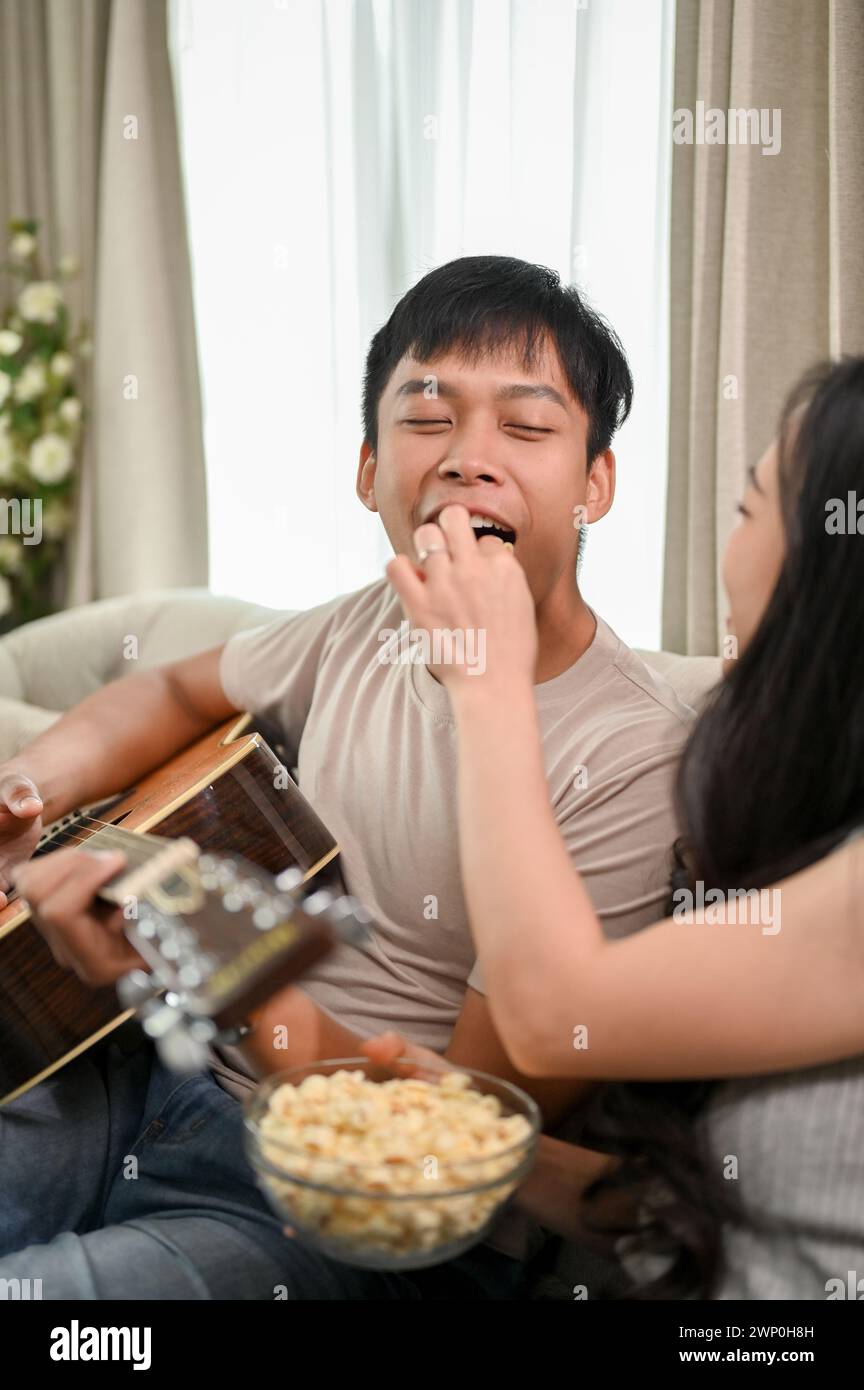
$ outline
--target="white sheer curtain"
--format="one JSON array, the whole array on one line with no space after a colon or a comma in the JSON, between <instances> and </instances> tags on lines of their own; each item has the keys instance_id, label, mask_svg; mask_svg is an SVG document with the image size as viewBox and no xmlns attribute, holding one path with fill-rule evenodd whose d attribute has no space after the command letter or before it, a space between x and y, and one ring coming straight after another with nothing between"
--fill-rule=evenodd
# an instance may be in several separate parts
<instances>
[{"instance_id":1,"label":"white sheer curtain","mask_svg":"<svg viewBox=\"0 0 864 1390\"><path fill-rule=\"evenodd\" d=\"M354 498L363 362L369 340L407 288L430 268L461 254L504 253L543 263L581 286L621 334L638 382L633 415L618 439L619 493L611 516L592 531L583 576L586 596L632 645L656 646L659 642L666 456L668 197L674 0L275 0L173 0L171 15L204 391L212 587L277 606L305 607L378 578L388 552L382 529Z\"/></svg>"}]
</instances>

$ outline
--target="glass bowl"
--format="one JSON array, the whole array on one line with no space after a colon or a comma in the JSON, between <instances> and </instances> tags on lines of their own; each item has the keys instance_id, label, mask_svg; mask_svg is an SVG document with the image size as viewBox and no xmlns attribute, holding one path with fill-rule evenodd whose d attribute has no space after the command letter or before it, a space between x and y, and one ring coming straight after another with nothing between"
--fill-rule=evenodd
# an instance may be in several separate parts
<instances>
[{"instance_id":1,"label":"glass bowl","mask_svg":"<svg viewBox=\"0 0 864 1390\"><path fill-rule=\"evenodd\" d=\"M508 1198L532 1168L541 1121L535 1101L514 1085L482 1072L443 1063L440 1070L403 1058L384 1067L357 1056L294 1067L268 1077L245 1103L246 1149L259 1184L274 1209L301 1238L329 1257L354 1266L391 1270L423 1268L452 1259L483 1239ZM436 1084L453 1071L468 1077L467 1091L496 1099L499 1118L522 1117L519 1135L480 1157L459 1157L456 1139L442 1129L436 1142L437 1153L418 1154L395 1142L386 1158L361 1162L309 1148L319 1137L326 1151L331 1134L324 1115L314 1135L308 1130L305 1144L291 1143L273 1131L277 1122L270 1112L271 1098L285 1085L297 1087L310 1076L328 1077L339 1071L357 1073L376 1084L413 1079ZM351 1122L362 1127L373 1120L359 1101Z\"/></svg>"}]
</instances>

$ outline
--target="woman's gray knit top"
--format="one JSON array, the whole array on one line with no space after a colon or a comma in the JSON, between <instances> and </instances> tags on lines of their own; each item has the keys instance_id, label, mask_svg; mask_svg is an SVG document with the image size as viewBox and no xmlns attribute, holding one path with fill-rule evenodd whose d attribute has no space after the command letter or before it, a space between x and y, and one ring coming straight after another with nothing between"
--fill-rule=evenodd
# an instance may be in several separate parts
<instances>
[{"instance_id":1,"label":"woman's gray knit top","mask_svg":"<svg viewBox=\"0 0 864 1390\"><path fill-rule=\"evenodd\" d=\"M724 1082L715 1089L697 1123L707 1137L708 1153L715 1156L719 1172L735 1185L739 1202L759 1224L724 1227L721 1273L712 1297L719 1300L819 1300L848 1297L864 1298L864 1055L817 1068ZM618 1248L623 1265L637 1282L658 1275L667 1260L626 1253L626 1242ZM849 840L864 834L863 826Z\"/></svg>"}]
</instances>

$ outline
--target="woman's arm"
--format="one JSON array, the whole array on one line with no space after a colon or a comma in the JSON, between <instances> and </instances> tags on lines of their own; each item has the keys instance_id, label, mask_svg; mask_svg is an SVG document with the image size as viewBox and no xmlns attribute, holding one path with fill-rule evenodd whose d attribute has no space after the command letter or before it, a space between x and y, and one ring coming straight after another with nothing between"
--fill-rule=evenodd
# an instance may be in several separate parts
<instances>
[{"instance_id":1,"label":"woman's arm","mask_svg":"<svg viewBox=\"0 0 864 1390\"><path fill-rule=\"evenodd\" d=\"M620 941L607 941L579 875L574 871L549 806L533 692L527 683L495 691L461 686L454 697L460 747L459 828L464 890L493 1018L516 1065L526 1073L601 1078L642 1078L726 1076L789 1069L864 1053L864 934L861 922L864 882L864 842L861 838L767 892L770 898L741 901L706 923L666 920Z\"/></svg>"},{"instance_id":2,"label":"woman's arm","mask_svg":"<svg viewBox=\"0 0 864 1390\"><path fill-rule=\"evenodd\" d=\"M570 862L549 805L533 688L536 635L533 601L517 559L493 539L475 541L464 508L448 507L439 516L439 527L423 526L422 545L438 550L429 574L419 573L405 555L391 562L386 571L415 628L484 631L487 666L482 674L452 664L437 671L449 692L457 723L459 744L459 833L464 890L493 1020L514 1063L525 1074L593 1079L653 1079L756 1074L818 1064L864 1052L864 840L852 843L774 889L772 923L765 933L750 901L737 903L739 919L699 924L665 920L621 941L607 941L580 877Z\"/></svg>"}]
</instances>

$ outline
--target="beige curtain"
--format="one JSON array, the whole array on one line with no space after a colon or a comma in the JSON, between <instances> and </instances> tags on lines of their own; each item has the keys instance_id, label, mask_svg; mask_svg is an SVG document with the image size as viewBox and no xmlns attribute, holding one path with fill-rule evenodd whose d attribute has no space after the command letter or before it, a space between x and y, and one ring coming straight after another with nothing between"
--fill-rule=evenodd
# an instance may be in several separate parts
<instances>
[{"instance_id":1,"label":"beige curtain","mask_svg":"<svg viewBox=\"0 0 864 1390\"><path fill-rule=\"evenodd\" d=\"M76 528L60 600L71 604L152 587L208 583L205 476L189 265L164 0L0 0L0 219L3 229L11 216L32 216L41 223L40 240L50 264L67 251L78 254L83 272L67 293L72 314L93 324L94 353L84 398L88 416Z\"/></svg>"},{"instance_id":2,"label":"beige curtain","mask_svg":"<svg viewBox=\"0 0 864 1390\"><path fill-rule=\"evenodd\" d=\"M719 577L720 560L746 473L770 441L785 394L801 371L814 361L841 352L864 352L864 4L851 0L677 0L674 108L697 112L698 100L707 108L780 111L780 152L763 155L760 144L676 144L673 148L671 253L670 446L662 646L682 653L716 653L726 610Z\"/></svg>"}]
</instances>

